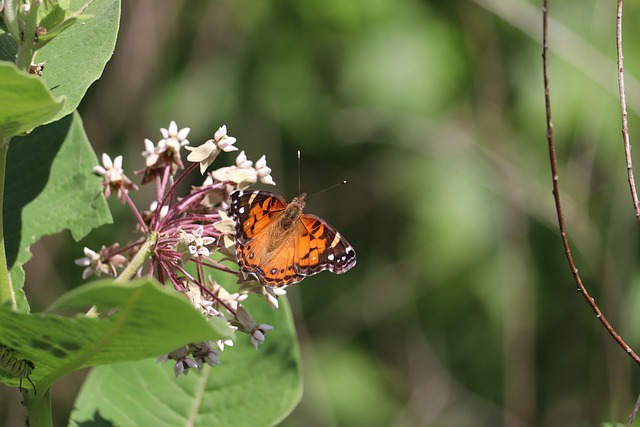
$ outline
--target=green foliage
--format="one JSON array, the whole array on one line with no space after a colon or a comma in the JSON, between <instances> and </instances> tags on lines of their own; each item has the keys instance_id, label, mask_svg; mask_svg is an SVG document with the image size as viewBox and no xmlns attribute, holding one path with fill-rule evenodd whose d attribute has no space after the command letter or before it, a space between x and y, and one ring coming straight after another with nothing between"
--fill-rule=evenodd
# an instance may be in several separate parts
<instances>
[{"instance_id":1,"label":"green foliage","mask_svg":"<svg viewBox=\"0 0 640 427\"><path fill-rule=\"evenodd\" d=\"M14 63L0 62L0 138L5 139L18 135L54 118L62 109L65 103L64 97L54 98L41 79L37 77L18 70Z\"/></svg>"},{"instance_id":2,"label":"green foliage","mask_svg":"<svg viewBox=\"0 0 640 427\"><path fill-rule=\"evenodd\" d=\"M199 341L231 337L230 329L222 323L206 321L185 298L172 291L161 289L156 281L145 280L115 285L112 280L104 280L80 287L64 295L52 306L52 310L67 307L79 307L88 308L95 304L101 312L109 315L94 317L79 315L68 317L51 314L28 315L12 311L7 304L0 306L0 333L2 344L12 349L18 359L27 359L34 363L35 368L30 376L39 393L43 393L60 377L80 368L156 356L169 352L188 341ZM0 381L15 387L20 381L0 371Z\"/></svg>"},{"instance_id":3,"label":"green foliage","mask_svg":"<svg viewBox=\"0 0 640 427\"><path fill-rule=\"evenodd\" d=\"M64 95L68 101L65 107L56 117L56 120L74 111L78 106L90 85L100 77L107 62L111 57L114 50L119 27L120 11L120 0L96 0L89 5L84 14L94 15L92 19L82 20L63 32L39 51L36 57L36 62L46 62L45 71L42 77L54 95ZM85 1L72 0L70 6L71 10L79 9L84 5Z\"/></svg>"},{"instance_id":4,"label":"green foliage","mask_svg":"<svg viewBox=\"0 0 640 427\"><path fill-rule=\"evenodd\" d=\"M74 26L78 20L88 20L94 18L94 15L84 14L85 9L92 3L92 0L73 13L70 13L61 8L59 4L55 4L50 10L45 9L46 13L40 20L40 26L45 30L43 34L39 35L36 45L37 48L41 48L59 36L64 31ZM113 20L109 20L109 22L113 22Z\"/></svg>"},{"instance_id":5,"label":"green foliage","mask_svg":"<svg viewBox=\"0 0 640 427\"><path fill-rule=\"evenodd\" d=\"M36 124L45 123L59 119L73 112L78 106L90 85L100 77L107 62L112 56L119 27L120 7L120 0L94 0L83 13L84 19L78 22L78 17L73 17L69 27L66 23L64 31L54 31L45 38L49 42L36 53L34 62L45 62L44 70L41 80L50 90L54 97L65 97L66 103L54 115ZM14 39L0 27L0 61L15 61L17 45ZM45 18L44 27L51 26L52 31L56 25L61 25L60 16L56 17L60 12L60 5L56 6ZM71 11L80 9L86 2L75 0L70 2ZM86 19L87 15L93 15L92 19ZM21 98L21 103L30 100ZM43 4L39 10L45 9ZM57 35L51 40L51 35Z\"/></svg>"},{"instance_id":6,"label":"green foliage","mask_svg":"<svg viewBox=\"0 0 640 427\"><path fill-rule=\"evenodd\" d=\"M302 190L311 193L345 178L350 184L309 200L307 209L329 220L356 247L358 266L346 276L313 276L290 291L304 338L305 396L284 425L392 425L397 426L589 425L626 420L638 394L640 375L624 351L615 346L576 292L561 248L553 205L545 135L539 34L541 22L539 3L523 0L430 2L415 0L297 1L237 2L187 2L157 14L133 2L125 2L122 34L133 38L121 41L104 78L99 80L80 108L94 146L107 147L110 153L140 153L145 131L171 119L191 128L190 141L205 140L218 123L226 123L252 159L266 153L281 195L297 194L296 149L302 149ZM615 2L569 0L551 3L551 92L562 194L569 234L581 275L612 323L637 352L640 345L638 226L632 212L621 145L614 44ZM82 249L54 241L43 246L53 261L32 264L48 281L28 283L29 291L45 300L50 290L72 285L80 269L69 266ZM625 2L625 62L632 137L640 124L637 99L638 35L639 3ZM116 378L127 396L145 394L158 368L168 380L172 368L150 362L145 366L96 368L95 379ZM83 63L67 71L75 77L67 82L48 57L43 79L57 97L64 85L74 85ZM131 405L112 392L100 413L83 412L83 420L100 420L99 416ZM205 383L194 374L176 381L182 388L172 399ZM15 44L0 36L0 58L15 60ZM232 362L234 348L224 351L221 365L203 375L217 376ZM56 89L48 81L49 64L59 77ZM96 397L86 385L81 405ZM263 355L274 341L269 337L257 354ZM92 247L105 242L96 238L97 232L89 236ZM59 37L84 29L77 23ZM102 233L125 234L115 226ZM176 408L169 399L164 410Z\"/></svg>"},{"instance_id":7,"label":"green foliage","mask_svg":"<svg viewBox=\"0 0 640 427\"><path fill-rule=\"evenodd\" d=\"M87 235L93 228L111 221L111 216L102 193L101 179L92 172L92 168L98 161L84 131L79 115L75 113L56 122L39 127L27 136L13 138L9 149L4 203L5 245L8 263L15 288L19 289L24 281L23 265L31 258L29 247L43 236L54 234L66 229L70 230L74 238L78 240ZM20 291L19 306L23 311L27 308L27 303ZM42 220L45 212L47 221Z\"/></svg>"},{"instance_id":8,"label":"green foliage","mask_svg":"<svg viewBox=\"0 0 640 427\"><path fill-rule=\"evenodd\" d=\"M266 343L256 352L246 335L239 336L233 347L227 347L220 357L222 364L214 368L206 366L200 371L193 371L176 379L171 365L160 366L153 360L99 367L94 369L85 383L76 402L70 425L81 426L87 423L105 422L115 426L152 424L156 426L200 426L204 427L227 426L270 426L278 424L297 404L301 397L300 357L290 311L286 300L281 300L280 309L272 310L263 300L247 305L253 315L276 327Z\"/></svg>"},{"instance_id":9,"label":"green foliage","mask_svg":"<svg viewBox=\"0 0 640 427\"><path fill-rule=\"evenodd\" d=\"M237 421L246 425L275 425L297 405L301 391L300 357L290 310L283 298L280 311L271 311L263 300L255 306L254 314L277 328L267 340L273 345L257 353L247 338L225 353L224 367L192 375L182 382L173 378L171 366L138 361L166 354L188 343L233 338L229 324L218 316L208 320L183 296L149 279L130 282L103 280L76 288L60 297L45 314L29 314L29 303L22 289L25 279L24 265L31 257L31 247L43 237L67 230L76 241L85 237L90 231L112 219L102 192L102 179L91 170L99 162L88 140L80 115L75 111L90 85L99 78L113 53L119 25L120 2L116 0L33 2L5 1L4 26L0 26L0 153L2 157L1 182L3 212L0 239L7 254L0 280L0 346L17 361L34 367L21 378L14 377L8 358L0 369L0 382L12 387L22 386L29 418L37 425L50 425L50 387L65 375L82 368L126 362L130 363L96 370L83 389L75 416L96 410L94 397L106 391L99 414L109 416L111 403L135 419L143 414L134 412L137 404L150 410L134 423L142 425L175 402L183 385L205 392L196 400L183 396L185 420L196 419L200 425L212 425L212 415L226 426ZM26 70L37 62L45 64L41 76L29 75ZM52 312L92 308L88 313L65 316ZM145 396L139 392L151 382L139 383L144 377L157 381ZM251 402L255 412L245 412L247 402ZM134 395L136 404L120 399Z\"/></svg>"}]
</instances>

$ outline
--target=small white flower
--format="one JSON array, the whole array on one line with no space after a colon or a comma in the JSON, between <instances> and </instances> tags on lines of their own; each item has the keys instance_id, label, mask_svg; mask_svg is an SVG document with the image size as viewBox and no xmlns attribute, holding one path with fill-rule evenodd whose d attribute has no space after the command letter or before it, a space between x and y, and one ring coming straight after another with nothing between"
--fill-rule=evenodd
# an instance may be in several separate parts
<instances>
[{"instance_id":1,"label":"small white flower","mask_svg":"<svg viewBox=\"0 0 640 427\"><path fill-rule=\"evenodd\" d=\"M251 334L251 341L253 345L257 350L259 344L264 343L266 333L274 329L273 326L266 324L261 324L257 326L250 313L243 306L239 306L236 311L236 317L230 321L232 326L237 326L239 331Z\"/></svg>"},{"instance_id":2,"label":"small white flower","mask_svg":"<svg viewBox=\"0 0 640 427\"><path fill-rule=\"evenodd\" d=\"M100 257L97 253L89 248L85 247L84 247L83 251L85 255L85 257L81 258L75 260L75 264L81 266L88 266L98 261Z\"/></svg>"},{"instance_id":3,"label":"small white flower","mask_svg":"<svg viewBox=\"0 0 640 427\"><path fill-rule=\"evenodd\" d=\"M122 177L124 172L122 168L123 157L122 155L118 156L112 161L112 160L108 154L104 153L102 155L102 165L94 166L93 171L98 174L104 177L106 182L113 183L118 183L122 182Z\"/></svg>"},{"instance_id":4,"label":"small white flower","mask_svg":"<svg viewBox=\"0 0 640 427\"><path fill-rule=\"evenodd\" d=\"M211 291L215 296L215 300L223 302L223 303L234 311L238 310L239 302L245 298L244 295L237 293L230 293L223 287L214 281L213 280L211 287ZM227 309L224 305L220 304L217 308L221 311L222 308Z\"/></svg>"},{"instance_id":5,"label":"small white flower","mask_svg":"<svg viewBox=\"0 0 640 427\"><path fill-rule=\"evenodd\" d=\"M98 252L92 250L86 247L84 249L85 257L81 258L75 260L75 263L80 266L86 267L83 272L82 276L84 280L93 274L100 276L103 274L117 275L117 268L122 268L126 262L126 258L120 254L119 246L117 243L108 247L102 246L102 249Z\"/></svg>"},{"instance_id":6,"label":"small white flower","mask_svg":"<svg viewBox=\"0 0 640 427\"><path fill-rule=\"evenodd\" d=\"M225 340L216 340L215 342L218 347L219 347L220 351L223 351L225 346L232 347L234 344L232 339L227 339Z\"/></svg>"},{"instance_id":7,"label":"small white flower","mask_svg":"<svg viewBox=\"0 0 640 427\"><path fill-rule=\"evenodd\" d=\"M159 217L162 219L166 216L169 210L169 206L168 205L164 205L161 209L159 213ZM157 209L158 205L158 201L153 201L150 205L150 212L154 214Z\"/></svg>"},{"instance_id":8,"label":"small white flower","mask_svg":"<svg viewBox=\"0 0 640 427\"><path fill-rule=\"evenodd\" d=\"M237 184L237 188L245 188L257 182L257 175L255 169L251 168L246 169L233 166L219 168L211 172L211 176L215 179L222 182L229 181Z\"/></svg>"},{"instance_id":9,"label":"small white flower","mask_svg":"<svg viewBox=\"0 0 640 427\"><path fill-rule=\"evenodd\" d=\"M267 300L269 304L272 308L276 309L279 307L278 298L279 297L285 295L287 293L285 289L279 288L264 288L267 290L266 295Z\"/></svg>"},{"instance_id":10,"label":"small white flower","mask_svg":"<svg viewBox=\"0 0 640 427\"><path fill-rule=\"evenodd\" d=\"M150 167L156 164L160 156L156 152L156 148L152 141L148 139L144 139L145 149L142 153L142 155L145 159L145 163L146 167Z\"/></svg>"},{"instance_id":11,"label":"small white flower","mask_svg":"<svg viewBox=\"0 0 640 427\"><path fill-rule=\"evenodd\" d=\"M266 156L264 155L255 163L255 167L258 178L262 183L272 185L276 185L276 184L270 174L272 170L267 166L266 161Z\"/></svg>"},{"instance_id":12,"label":"small white flower","mask_svg":"<svg viewBox=\"0 0 640 427\"><path fill-rule=\"evenodd\" d=\"M123 159L121 155L116 157L113 161L107 153L103 153L102 158L102 165L94 166L92 171L104 177L103 185L105 188L105 197L109 197L115 190L120 200L124 202L126 193L131 190L137 190L137 186L125 175L122 167Z\"/></svg>"},{"instance_id":13,"label":"small white flower","mask_svg":"<svg viewBox=\"0 0 640 427\"><path fill-rule=\"evenodd\" d=\"M186 147L187 150L191 151L187 158L188 161L195 163L200 163L200 169L202 175L212 163L221 151L230 152L238 149L232 145L236 142L236 138L227 135L226 125L222 125L216 132L213 139L208 140L198 147Z\"/></svg>"},{"instance_id":14,"label":"small white flower","mask_svg":"<svg viewBox=\"0 0 640 427\"><path fill-rule=\"evenodd\" d=\"M100 255L94 251L84 246L84 251L85 257L77 259L74 261L76 265L86 267L83 271L82 276L83 280L95 273L98 266L100 262Z\"/></svg>"},{"instance_id":15,"label":"small white flower","mask_svg":"<svg viewBox=\"0 0 640 427\"><path fill-rule=\"evenodd\" d=\"M169 165L171 174L175 174L180 169L184 168L181 157L180 149L190 143L187 138L190 128L184 128L179 130L174 120L172 121L168 129L161 128L160 131L163 137L156 146L148 139L144 140L145 150L141 153L145 159L145 168L135 173L144 174L142 182L143 184L152 180L163 173L162 170Z\"/></svg>"},{"instance_id":16,"label":"small white flower","mask_svg":"<svg viewBox=\"0 0 640 427\"><path fill-rule=\"evenodd\" d=\"M255 349L257 350L259 344L263 344L265 340L265 334L270 331L274 329L273 326L266 324L262 324L253 330L251 337L251 341Z\"/></svg>"},{"instance_id":17,"label":"small white flower","mask_svg":"<svg viewBox=\"0 0 640 427\"><path fill-rule=\"evenodd\" d=\"M232 236L236 235L235 234L235 222L229 217L225 211L218 210L218 215L220 216L221 220L213 224L213 227L224 234Z\"/></svg>"},{"instance_id":18,"label":"small white flower","mask_svg":"<svg viewBox=\"0 0 640 427\"><path fill-rule=\"evenodd\" d=\"M193 233L182 232L185 239L188 244L189 253L193 256L199 257L202 256L206 257L210 254L209 250L206 246L214 243L215 239L210 236L203 236L204 228L201 224Z\"/></svg>"},{"instance_id":19,"label":"small white flower","mask_svg":"<svg viewBox=\"0 0 640 427\"><path fill-rule=\"evenodd\" d=\"M225 124L218 129L214 135L214 139L218 148L223 151L227 152L236 151L239 149L232 145L236 142L236 138L227 135L227 129Z\"/></svg>"},{"instance_id":20,"label":"small white flower","mask_svg":"<svg viewBox=\"0 0 640 427\"><path fill-rule=\"evenodd\" d=\"M258 349L258 345L264 343L265 337L263 333L260 330L256 329L253 333L251 337L251 341L253 345L256 350Z\"/></svg>"},{"instance_id":21,"label":"small white flower","mask_svg":"<svg viewBox=\"0 0 640 427\"><path fill-rule=\"evenodd\" d=\"M190 368L201 369L202 366L194 359L192 358L185 358L183 362L184 363Z\"/></svg>"},{"instance_id":22,"label":"small white flower","mask_svg":"<svg viewBox=\"0 0 640 427\"><path fill-rule=\"evenodd\" d=\"M197 147L193 147L187 146L186 149L192 152L187 156L187 160L193 163L200 163L200 170L202 175L206 170L212 163L220 152L213 139L207 141L203 144Z\"/></svg>"},{"instance_id":23,"label":"small white flower","mask_svg":"<svg viewBox=\"0 0 640 427\"><path fill-rule=\"evenodd\" d=\"M214 307L214 302L203 298L202 293L200 287L196 285L191 283L187 283L187 291L186 293L193 306L199 310L205 317L209 318L215 316L220 316L220 313Z\"/></svg>"},{"instance_id":24,"label":"small white flower","mask_svg":"<svg viewBox=\"0 0 640 427\"><path fill-rule=\"evenodd\" d=\"M174 366L174 371L175 377L177 377L183 374L187 375L186 374L187 371L185 372L186 369L184 364L182 363L184 362L176 362L176 363Z\"/></svg>"},{"instance_id":25,"label":"small white flower","mask_svg":"<svg viewBox=\"0 0 640 427\"><path fill-rule=\"evenodd\" d=\"M252 168L253 164L253 162L247 159L247 157L244 150L242 150L236 158L235 162L237 167L241 169L248 169Z\"/></svg>"},{"instance_id":26,"label":"small white flower","mask_svg":"<svg viewBox=\"0 0 640 427\"><path fill-rule=\"evenodd\" d=\"M173 148L178 148L185 146L189 144L187 137L190 131L190 128L184 128L179 130L175 121L171 121L168 129L161 128L160 131L163 137L159 144L164 142L167 146L171 146Z\"/></svg>"},{"instance_id":27,"label":"small white flower","mask_svg":"<svg viewBox=\"0 0 640 427\"><path fill-rule=\"evenodd\" d=\"M213 344L209 341L192 343L182 347L164 356L157 358L158 362L164 363L169 359L175 360L174 371L176 377L180 375L187 375L191 369L196 369L200 370L206 364L213 366L219 365L220 361L218 357L220 353L218 350L213 348Z\"/></svg>"}]
</instances>

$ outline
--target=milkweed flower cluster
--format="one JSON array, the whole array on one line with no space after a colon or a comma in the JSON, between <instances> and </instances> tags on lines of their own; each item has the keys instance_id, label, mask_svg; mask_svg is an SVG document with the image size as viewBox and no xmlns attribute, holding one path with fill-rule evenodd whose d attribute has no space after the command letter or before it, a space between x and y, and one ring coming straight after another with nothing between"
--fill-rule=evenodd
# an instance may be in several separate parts
<instances>
[{"instance_id":1,"label":"milkweed flower cluster","mask_svg":"<svg viewBox=\"0 0 640 427\"><path fill-rule=\"evenodd\" d=\"M221 126L211 139L194 148L188 139L189 128L179 129L173 120L167 129L159 129L162 137L157 143L145 138L142 154L145 166L134 173L142 176L141 185L155 183L156 198L148 209L139 210L129 195L139 189L124 172L122 155L113 159L105 153L102 157L102 164L94 167L94 172L103 177L104 196L116 195L121 202L129 205L137 219L136 232L141 234L139 239L121 248L117 243L96 251L85 247L83 257L76 260L76 264L83 267L83 279L95 275L127 276L122 279L132 279L131 266L135 274L153 277L187 296L195 308L208 318L215 316L224 318L233 329L248 335L255 349L265 341L265 335L274 328L270 325L257 323L242 304L249 294L263 295L272 307L278 308L277 297L286 293L281 289L275 290L267 289L254 280L226 265L226 260L236 263L235 248L235 223L225 214L230 194L237 189L243 189L258 182L275 185L264 155L254 163L240 150L234 165L222 167L207 173L201 185L192 187L186 195L177 195L179 184L198 168L203 176L220 152L236 151L236 138L228 135L226 126ZM220 363L219 356L225 347L233 346L233 340L220 340L213 342L191 343L160 358L161 361L173 360L175 375L187 374L192 367L199 369L206 365L215 366ZM231 293L217 283L210 275L210 271L237 276L239 286L237 292ZM153 241L150 259L146 270L134 264L134 255L149 241ZM186 170L182 158L182 147L189 151ZM195 266L195 274L192 268L186 268L190 262ZM212 256L215 251L219 256Z\"/></svg>"}]
</instances>

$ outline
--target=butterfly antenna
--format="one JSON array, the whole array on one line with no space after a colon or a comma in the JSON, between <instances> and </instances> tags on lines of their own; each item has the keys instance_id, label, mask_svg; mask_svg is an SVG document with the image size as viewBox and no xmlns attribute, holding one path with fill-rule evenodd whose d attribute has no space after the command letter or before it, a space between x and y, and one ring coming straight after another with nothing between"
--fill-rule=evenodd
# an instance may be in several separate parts
<instances>
[{"instance_id":1,"label":"butterfly antenna","mask_svg":"<svg viewBox=\"0 0 640 427\"><path fill-rule=\"evenodd\" d=\"M342 181L337 183L325 189L319 191L307 197L307 199L309 199L317 195L333 189L337 187L348 183L346 182L348 181L344 180Z\"/></svg>"},{"instance_id":2,"label":"butterfly antenna","mask_svg":"<svg viewBox=\"0 0 640 427\"><path fill-rule=\"evenodd\" d=\"M297 151L298 169L298 194L301 194L301 155L300 150Z\"/></svg>"}]
</instances>

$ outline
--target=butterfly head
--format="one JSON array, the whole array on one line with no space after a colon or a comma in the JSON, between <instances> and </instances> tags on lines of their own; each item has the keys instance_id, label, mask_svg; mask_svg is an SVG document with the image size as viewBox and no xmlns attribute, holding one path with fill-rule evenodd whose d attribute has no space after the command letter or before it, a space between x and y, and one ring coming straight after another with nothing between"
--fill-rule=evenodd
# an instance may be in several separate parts
<instances>
[{"instance_id":1,"label":"butterfly head","mask_svg":"<svg viewBox=\"0 0 640 427\"><path fill-rule=\"evenodd\" d=\"M301 209L304 209L306 202L305 200L307 195L306 193L302 193L297 197L293 198L292 202L289 204L294 204L299 205Z\"/></svg>"},{"instance_id":2,"label":"butterfly head","mask_svg":"<svg viewBox=\"0 0 640 427\"><path fill-rule=\"evenodd\" d=\"M294 223L299 219L305 206L305 201L306 193L302 193L301 195L293 199L291 203L288 204L283 215L280 223L283 230L287 230L291 228Z\"/></svg>"}]
</instances>

